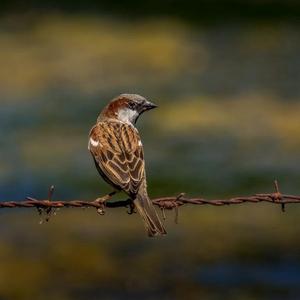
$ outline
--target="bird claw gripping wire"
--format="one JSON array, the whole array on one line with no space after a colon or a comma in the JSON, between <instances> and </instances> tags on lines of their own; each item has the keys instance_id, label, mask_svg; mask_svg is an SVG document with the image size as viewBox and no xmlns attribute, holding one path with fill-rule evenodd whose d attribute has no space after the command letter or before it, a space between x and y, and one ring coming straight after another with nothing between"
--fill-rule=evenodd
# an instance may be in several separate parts
<instances>
[{"instance_id":1,"label":"bird claw gripping wire","mask_svg":"<svg viewBox=\"0 0 300 300\"><path fill-rule=\"evenodd\" d=\"M131 200L130 202L127 206L128 210L127 209L127 214L131 215L132 214L136 213L134 204Z\"/></svg>"},{"instance_id":2,"label":"bird claw gripping wire","mask_svg":"<svg viewBox=\"0 0 300 300\"><path fill-rule=\"evenodd\" d=\"M100 215L104 215L105 213L105 202L108 200L104 197L105 198L101 197L103 198L98 198L94 201L97 205L98 206L97 209L97 213Z\"/></svg>"},{"instance_id":3,"label":"bird claw gripping wire","mask_svg":"<svg viewBox=\"0 0 300 300\"><path fill-rule=\"evenodd\" d=\"M112 192L107 195L103 197L98 198L94 201L93 201L97 206L97 213L101 215L104 215L105 213L105 208L106 204L105 206L106 201L107 201L112 198L112 196L116 194L116 191L114 191Z\"/></svg>"}]
</instances>

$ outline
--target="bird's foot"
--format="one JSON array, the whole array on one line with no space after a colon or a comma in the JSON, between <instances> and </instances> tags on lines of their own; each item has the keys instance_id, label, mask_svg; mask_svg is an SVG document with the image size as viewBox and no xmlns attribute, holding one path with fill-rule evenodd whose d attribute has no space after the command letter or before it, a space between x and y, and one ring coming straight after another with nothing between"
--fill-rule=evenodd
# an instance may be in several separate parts
<instances>
[{"instance_id":1,"label":"bird's foot","mask_svg":"<svg viewBox=\"0 0 300 300\"><path fill-rule=\"evenodd\" d=\"M128 210L127 213L131 215L131 214L136 213L135 206L133 202L131 201L130 200L130 204L127 205Z\"/></svg>"},{"instance_id":2,"label":"bird's foot","mask_svg":"<svg viewBox=\"0 0 300 300\"><path fill-rule=\"evenodd\" d=\"M105 203L112 198L112 196L116 194L116 191L114 191L102 197L98 198L95 200L94 201L94 202L97 206L96 205L97 209L97 213L101 215L104 215L105 213Z\"/></svg>"}]
</instances>

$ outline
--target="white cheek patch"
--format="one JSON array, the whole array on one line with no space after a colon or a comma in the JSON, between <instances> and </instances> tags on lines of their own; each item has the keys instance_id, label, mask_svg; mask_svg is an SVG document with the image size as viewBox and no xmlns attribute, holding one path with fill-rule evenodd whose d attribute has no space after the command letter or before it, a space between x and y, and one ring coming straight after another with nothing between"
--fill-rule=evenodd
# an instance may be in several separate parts
<instances>
[{"instance_id":1,"label":"white cheek patch","mask_svg":"<svg viewBox=\"0 0 300 300\"><path fill-rule=\"evenodd\" d=\"M118 113L118 119L123 122L126 123L133 123L134 121L138 115L138 113L134 110L127 108L122 108L124 109L120 109Z\"/></svg>"},{"instance_id":2,"label":"white cheek patch","mask_svg":"<svg viewBox=\"0 0 300 300\"><path fill-rule=\"evenodd\" d=\"M99 141L93 140L95 139L90 138L90 144L95 147L97 147L99 145Z\"/></svg>"}]
</instances>

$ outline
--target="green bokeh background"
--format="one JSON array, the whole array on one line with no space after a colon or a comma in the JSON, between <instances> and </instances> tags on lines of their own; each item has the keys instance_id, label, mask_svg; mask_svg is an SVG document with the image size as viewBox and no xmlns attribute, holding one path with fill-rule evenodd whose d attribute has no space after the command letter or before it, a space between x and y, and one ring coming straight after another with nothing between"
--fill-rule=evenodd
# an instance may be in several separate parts
<instances>
[{"instance_id":1,"label":"green bokeh background","mask_svg":"<svg viewBox=\"0 0 300 300\"><path fill-rule=\"evenodd\" d=\"M149 190L151 196L176 195L181 192L208 198L233 196L273 191L273 180L278 179L283 192L299 194L300 132L300 67L299 4L295 1L178 1L90 1L1 1L0 9L0 200L21 200L28 195L45 199L49 185L56 185L55 199L92 199L111 191L98 175L87 149L87 136L100 111L109 100L120 93L138 93L158 104L159 108L146 114L137 123L144 143ZM39 225L38 213L33 210L0 210L0 299L200 299L298 299L300 295L300 249L298 220L300 211L296 204L288 206L286 213L281 213L280 207L263 204L246 204L236 207L184 207L179 210L179 225L174 225L174 212L167 212L167 236L159 239L147 239L138 215L127 215L125 209L108 210L105 216L100 216L92 209L62 209L46 224Z\"/></svg>"}]
</instances>

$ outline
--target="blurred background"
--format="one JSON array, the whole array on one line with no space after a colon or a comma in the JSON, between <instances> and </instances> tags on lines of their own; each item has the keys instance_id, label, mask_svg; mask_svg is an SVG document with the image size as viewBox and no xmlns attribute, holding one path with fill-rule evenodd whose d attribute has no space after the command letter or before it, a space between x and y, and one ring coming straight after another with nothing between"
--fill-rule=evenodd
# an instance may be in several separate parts
<instances>
[{"instance_id":1,"label":"blurred background","mask_svg":"<svg viewBox=\"0 0 300 300\"><path fill-rule=\"evenodd\" d=\"M87 149L87 136L100 111L109 100L120 93L139 93L159 105L159 109L144 115L138 123L145 150L149 190L151 197L171 195L186 192L188 196L223 197L273 191L273 180L278 179L283 192L299 194L300 134L300 43L299 26L300 4L295 0L233 0L97 1L93 0L31 1L1 0L0 10L0 200L21 200L28 196L46 198L49 185L56 185L55 199L92 199L111 191L98 175ZM147 239L138 215L127 215L125 208L108 210L105 216L100 216L92 209L62 209L47 224L39 225L39 216L35 210L0 210L0 299L183 299L300 299L300 232L299 223L300 207L291 204L283 214L278 206L245 204L238 207L184 207L180 209L179 225L174 224L174 212L168 212L166 224L169 233L165 238Z\"/></svg>"}]
</instances>

